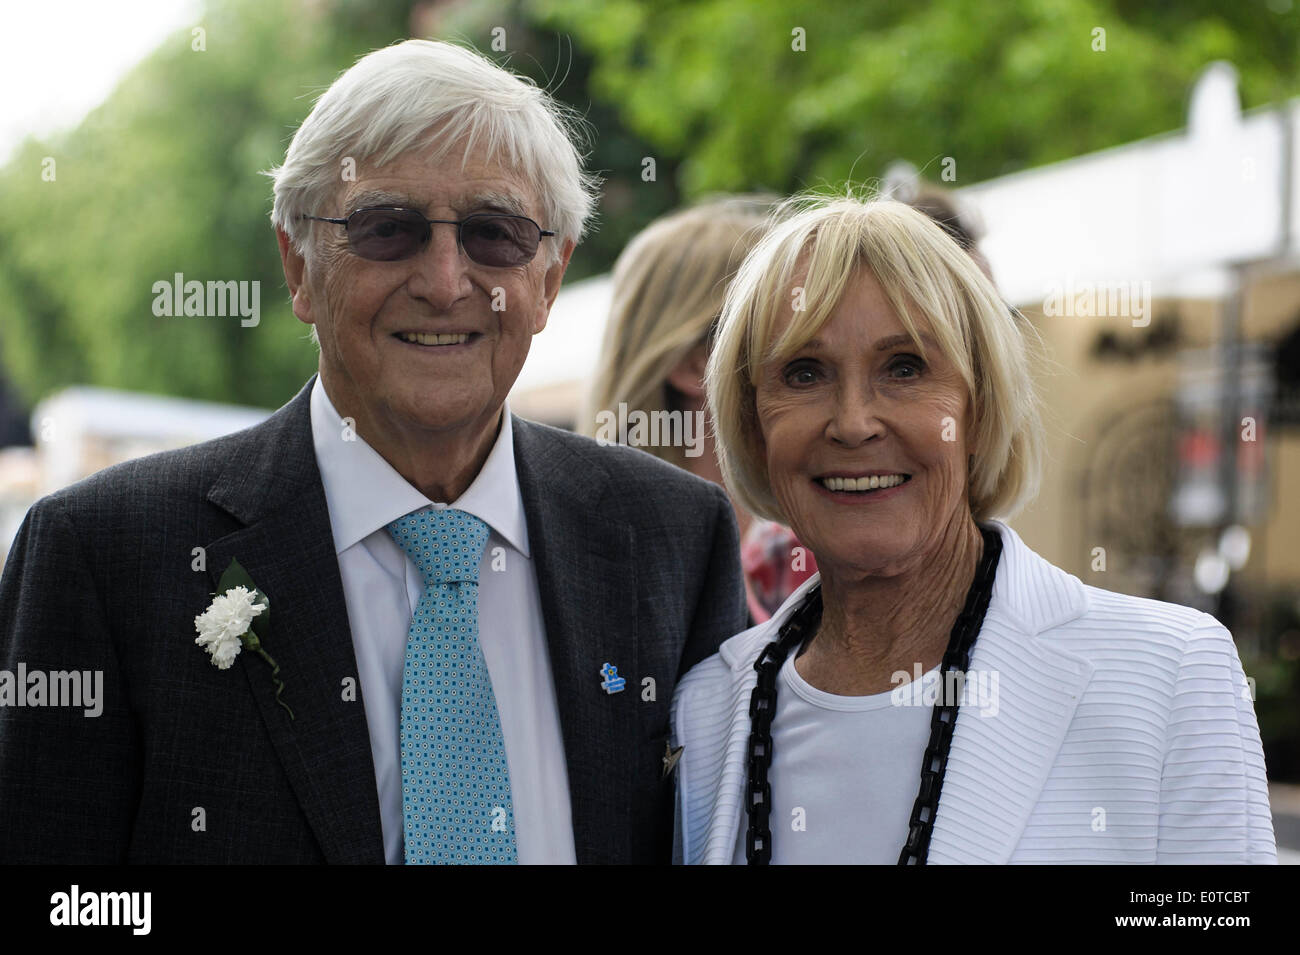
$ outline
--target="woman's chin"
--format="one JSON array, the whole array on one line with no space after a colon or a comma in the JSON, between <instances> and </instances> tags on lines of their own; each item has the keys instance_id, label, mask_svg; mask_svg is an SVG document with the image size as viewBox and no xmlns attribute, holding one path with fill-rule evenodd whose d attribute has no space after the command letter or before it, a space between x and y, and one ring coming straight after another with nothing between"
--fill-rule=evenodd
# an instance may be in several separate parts
<instances>
[{"instance_id":1,"label":"woman's chin","mask_svg":"<svg viewBox=\"0 0 1300 955\"><path fill-rule=\"evenodd\" d=\"M854 540L851 548L844 547L842 541L822 552L813 547L813 552L823 576L830 574L855 578L868 576L887 577L899 575L914 569L917 562L915 549L891 535L874 535L866 539L859 538Z\"/></svg>"}]
</instances>

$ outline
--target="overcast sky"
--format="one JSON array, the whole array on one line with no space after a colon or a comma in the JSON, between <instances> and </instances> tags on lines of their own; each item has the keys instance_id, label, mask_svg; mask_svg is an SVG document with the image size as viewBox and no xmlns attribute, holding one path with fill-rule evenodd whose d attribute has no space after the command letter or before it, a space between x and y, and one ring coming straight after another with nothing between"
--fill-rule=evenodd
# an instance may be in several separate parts
<instances>
[{"instance_id":1,"label":"overcast sky","mask_svg":"<svg viewBox=\"0 0 1300 955\"><path fill-rule=\"evenodd\" d=\"M104 101L122 76L172 32L184 26L200 25L203 6L200 0L16 0L4 3L0 15L0 89L6 92L0 99L0 164L27 134L41 135L76 125L90 110Z\"/></svg>"}]
</instances>

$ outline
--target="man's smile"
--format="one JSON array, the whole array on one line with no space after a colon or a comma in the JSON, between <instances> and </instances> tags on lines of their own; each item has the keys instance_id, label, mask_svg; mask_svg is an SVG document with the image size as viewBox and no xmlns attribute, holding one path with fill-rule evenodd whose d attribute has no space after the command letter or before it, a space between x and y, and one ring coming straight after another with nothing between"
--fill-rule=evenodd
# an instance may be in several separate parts
<instances>
[{"instance_id":1,"label":"man's smile","mask_svg":"<svg viewBox=\"0 0 1300 955\"><path fill-rule=\"evenodd\" d=\"M484 337L481 333L471 332L424 333L420 332L397 332L391 336L404 344L428 350L439 350L460 351L462 346L471 347Z\"/></svg>"}]
</instances>

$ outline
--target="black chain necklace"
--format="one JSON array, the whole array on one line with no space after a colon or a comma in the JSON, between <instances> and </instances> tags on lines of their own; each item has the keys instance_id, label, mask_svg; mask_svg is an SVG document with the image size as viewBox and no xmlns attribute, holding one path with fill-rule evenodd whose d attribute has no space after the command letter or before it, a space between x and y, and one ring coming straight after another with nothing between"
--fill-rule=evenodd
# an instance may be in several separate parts
<instances>
[{"instance_id":1,"label":"black chain necklace","mask_svg":"<svg viewBox=\"0 0 1300 955\"><path fill-rule=\"evenodd\" d=\"M771 726L775 711L777 674L791 650L816 632L823 614L820 584L809 591L802 604L780 630L777 639L764 648L754 665L759 677L750 699L751 734L749 739L746 808L749 819L745 857L750 865L769 865L771 857L771 835L769 827L771 788L767 776L772 756ZM931 733L922 764L920 789L911 815L907 839L899 858L899 865L925 864L959 706L941 692L932 714ZM966 672L969 668L969 657L989 604L995 572L1003 546L998 532L981 527L983 553L962 610L951 631L949 643L941 663L940 686L946 686L945 675L950 671Z\"/></svg>"}]
</instances>

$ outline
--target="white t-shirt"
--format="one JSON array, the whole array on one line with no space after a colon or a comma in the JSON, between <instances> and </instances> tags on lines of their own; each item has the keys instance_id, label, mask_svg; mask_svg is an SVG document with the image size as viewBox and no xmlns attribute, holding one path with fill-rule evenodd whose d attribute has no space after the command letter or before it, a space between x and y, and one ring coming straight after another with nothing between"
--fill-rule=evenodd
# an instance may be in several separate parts
<instances>
[{"instance_id":1,"label":"white t-shirt","mask_svg":"<svg viewBox=\"0 0 1300 955\"><path fill-rule=\"evenodd\" d=\"M930 735L933 705L897 705L893 691L867 696L838 696L815 689L797 673L792 653L779 672L776 710L772 730L772 763L767 774L773 795L769 825L772 837L772 864L896 864L907 838L908 825L920 785L921 764ZM747 813L743 813L733 864L746 864Z\"/></svg>"}]
</instances>

